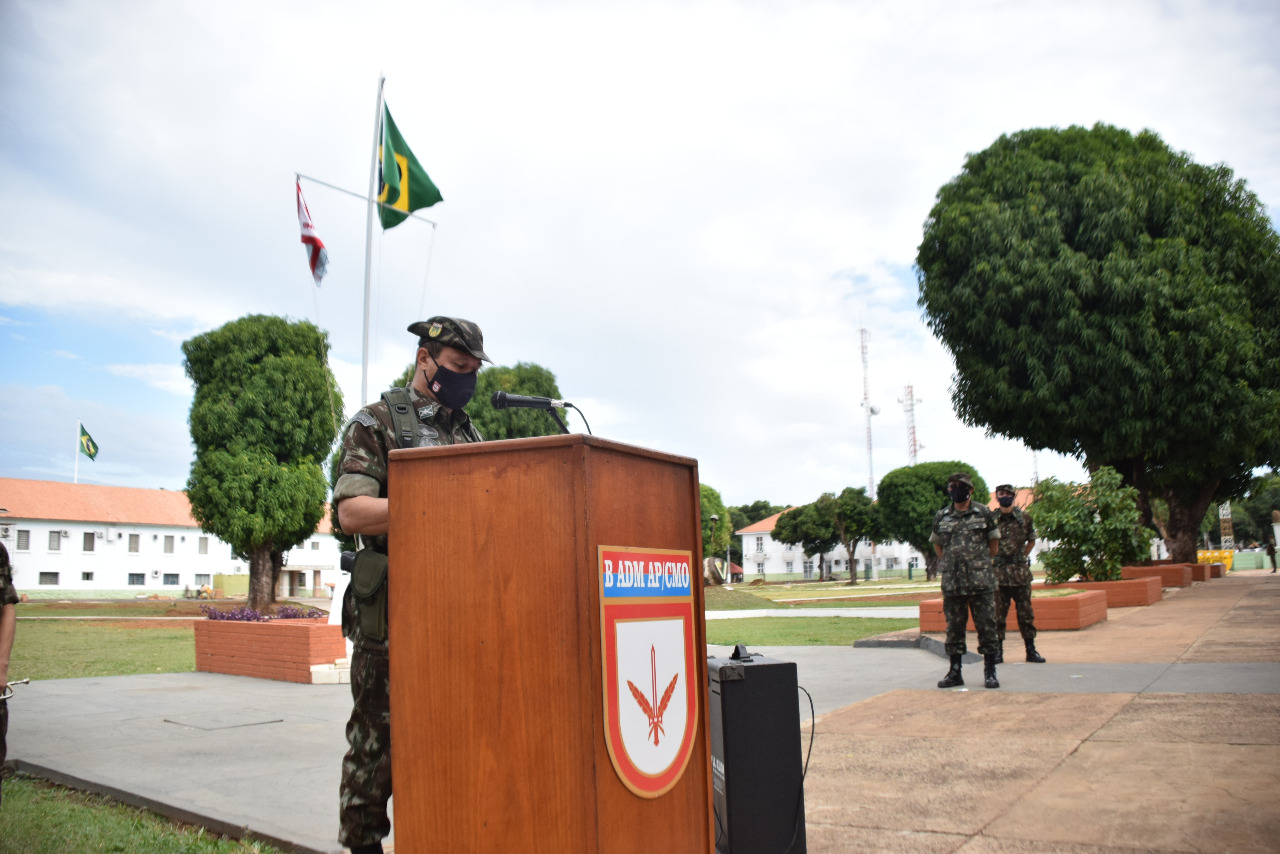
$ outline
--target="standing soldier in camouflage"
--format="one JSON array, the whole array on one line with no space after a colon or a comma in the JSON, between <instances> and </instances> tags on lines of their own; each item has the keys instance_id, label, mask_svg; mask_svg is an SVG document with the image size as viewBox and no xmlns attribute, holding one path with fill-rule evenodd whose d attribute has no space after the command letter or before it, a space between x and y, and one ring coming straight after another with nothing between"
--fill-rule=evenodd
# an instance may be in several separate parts
<instances>
[{"instance_id":1,"label":"standing soldier in camouflage","mask_svg":"<svg viewBox=\"0 0 1280 854\"><path fill-rule=\"evenodd\" d=\"M1000 508L997 516L1000 534L998 551L994 559L997 582L996 605L996 625L999 647L996 657L996 664L1003 663L1003 645L1006 634L1008 612L1011 601L1015 603L1019 629L1024 642L1027 662L1042 663L1046 661L1036 650L1034 641L1036 634L1031 596L1032 577L1028 557L1035 543L1035 533L1031 517L1022 509L1013 506L1016 493L1012 484L1002 484L996 487L996 498Z\"/></svg>"},{"instance_id":2,"label":"standing soldier in camouflage","mask_svg":"<svg viewBox=\"0 0 1280 854\"><path fill-rule=\"evenodd\" d=\"M16 604L20 601L12 582L12 570L7 549L0 543L0 698L7 693L8 668L16 629ZM2 779L7 750L7 726L8 722L7 699L0 699L0 779Z\"/></svg>"},{"instance_id":3,"label":"standing soldier in camouflage","mask_svg":"<svg viewBox=\"0 0 1280 854\"><path fill-rule=\"evenodd\" d=\"M985 659L985 688L999 688L996 672L996 655L998 648L995 626L995 578L991 562L999 546L1000 532L993 512L984 505L971 502L973 486L969 473L957 472L948 479L947 490L953 503L936 514L930 539L939 559L944 610L947 622L946 650L950 658L950 669L938 687L949 688L963 685L962 658L966 650L966 626L971 613L979 639L978 651Z\"/></svg>"},{"instance_id":4,"label":"standing soldier in camouflage","mask_svg":"<svg viewBox=\"0 0 1280 854\"><path fill-rule=\"evenodd\" d=\"M411 325L407 330L419 337L414 377L408 387L384 392L381 400L360 410L345 429L333 503L343 532L361 536L363 544L343 606L344 633L354 641L351 669L353 708L346 730L349 747L342 764L339 841L355 854L382 854L382 840L391 830L387 807L391 792L390 715L385 573L394 570L394 558L386 561L390 512L387 495L388 452L398 447L421 447L483 441L463 408L473 396L481 361L491 361L484 351L480 327L466 320L438 316ZM376 575L364 570L369 566L379 567Z\"/></svg>"}]
</instances>

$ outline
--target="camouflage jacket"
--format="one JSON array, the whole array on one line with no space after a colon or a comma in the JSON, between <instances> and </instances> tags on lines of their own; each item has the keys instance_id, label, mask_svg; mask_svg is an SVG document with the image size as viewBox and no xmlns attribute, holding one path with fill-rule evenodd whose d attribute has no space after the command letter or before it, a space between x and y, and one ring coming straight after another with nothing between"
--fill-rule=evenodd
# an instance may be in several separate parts
<instances>
[{"instance_id":1,"label":"camouflage jacket","mask_svg":"<svg viewBox=\"0 0 1280 854\"><path fill-rule=\"evenodd\" d=\"M964 595L994 591L996 586L990 553L989 541L1000 539L999 527L991 509L974 502L963 512L956 510L954 503L939 511L934 519L930 541L944 550L939 565L943 592Z\"/></svg>"},{"instance_id":2,"label":"camouflage jacket","mask_svg":"<svg viewBox=\"0 0 1280 854\"><path fill-rule=\"evenodd\" d=\"M334 486L333 503L335 507L344 499L362 495L385 498L387 493L388 452L398 447L390 409L386 402L380 399L357 412L344 430L338 480ZM413 447L424 447L484 441L465 411L448 409L409 386L410 397L418 418L418 434ZM367 539L365 544L385 554L387 549L386 534Z\"/></svg>"},{"instance_id":3,"label":"camouflage jacket","mask_svg":"<svg viewBox=\"0 0 1280 854\"><path fill-rule=\"evenodd\" d=\"M0 567L0 607L12 604L17 604L20 600L12 581L12 566Z\"/></svg>"},{"instance_id":4,"label":"camouflage jacket","mask_svg":"<svg viewBox=\"0 0 1280 854\"><path fill-rule=\"evenodd\" d=\"M1024 552L1028 543L1035 541L1035 532L1031 516L1015 506L1009 513L994 511L998 524L1001 537L998 554L994 560L997 581L1000 586L1019 586L1028 585L1033 581L1028 560Z\"/></svg>"}]
</instances>

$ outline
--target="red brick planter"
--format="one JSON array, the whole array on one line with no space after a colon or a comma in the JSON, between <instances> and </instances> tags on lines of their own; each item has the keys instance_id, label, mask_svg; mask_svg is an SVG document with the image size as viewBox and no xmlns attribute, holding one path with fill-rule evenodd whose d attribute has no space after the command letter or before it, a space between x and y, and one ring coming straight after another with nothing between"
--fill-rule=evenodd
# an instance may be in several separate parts
<instances>
[{"instance_id":1,"label":"red brick planter","mask_svg":"<svg viewBox=\"0 0 1280 854\"><path fill-rule=\"evenodd\" d=\"M332 665L346 658L347 652L340 626L328 624L324 617L316 620L274 620L266 622L248 622L217 620L194 620L197 671L306 683L316 681L311 668L315 665Z\"/></svg>"},{"instance_id":2,"label":"red brick planter","mask_svg":"<svg viewBox=\"0 0 1280 854\"><path fill-rule=\"evenodd\" d=\"M1212 563L1214 564L1209 564L1211 577L1214 578L1221 578L1225 576L1225 571L1226 569L1225 564L1219 563Z\"/></svg>"},{"instance_id":3,"label":"red brick planter","mask_svg":"<svg viewBox=\"0 0 1280 854\"><path fill-rule=\"evenodd\" d=\"M1208 581L1213 577L1210 564L1200 564L1191 564L1192 575L1193 581L1201 582Z\"/></svg>"},{"instance_id":4,"label":"red brick planter","mask_svg":"<svg viewBox=\"0 0 1280 854\"><path fill-rule=\"evenodd\" d=\"M1162 587L1189 587L1193 581L1191 564L1169 564L1165 565L1147 567L1139 566L1128 566L1122 567L1122 579L1128 579L1148 577L1157 577L1161 579Z\"/></svg>"},{"instance_id":5,"label":"red brick planter","mask_svg":"<svg viewBox=\"0 0 1280 854\"><path fill-rule=\"evenodd\" d=\"M1049 598L1033 598L1032 603L1037 630L1077 630L1107 619L1107 594L1097 590L1087 590L1080 593L1066 596ZM919 608L921 632L946 632L946 623L941 599L921 601ZM1015 607L1011 603L1007 619L1007 635L1018 631ZM971 617L966 628L972 632L974 628Z\"/></svg>"},{"instance_id":6,"label":"red brick planter","mask_svg":"<svg viewBox=\"0 0 1280 854\"><path fill-rule=\"evenodd\" d=\"M1110 581L1075 582L1064 584L1044 584L1045 589L1052 589L1066 587L1088 590L1098 590L1105 593L1108 608L1152 605L1162 599L1162 585L1160 579L1153 576L1149 577Z\"/></svg>"}]
</instances>

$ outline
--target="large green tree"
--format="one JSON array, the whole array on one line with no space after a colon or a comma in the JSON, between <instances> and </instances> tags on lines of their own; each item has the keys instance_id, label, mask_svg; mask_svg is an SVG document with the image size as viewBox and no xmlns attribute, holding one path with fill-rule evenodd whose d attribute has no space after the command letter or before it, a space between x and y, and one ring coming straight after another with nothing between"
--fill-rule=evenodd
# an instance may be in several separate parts
<instances>
[{"instance_id":1,"label":"large green tree","mask_svg":"<svg viewBox=\"0 0 1280 854\"><path fill-rule=\"evenodd\" d=\"M1280 242L1262 203L1225 165L1205 166L1170 148L1153 132L1137 134L1100 124L1091 128L1029 130L1002 137L986 150L968 157L962 173L940 189L916 257L922 307L932 330L953 354L957 369L952 399L963 422L1083 460L1090 470L1111 465L1136 489L1144 523L1151 524L1153 499L1166 501L1168 547L1174 560L1194 560L1196 531L1210 503L1241 492L1254 469L1280 460Z\"/></svg>"},{"instance_id":2,"label":"large green tree","mask_svg":"<svg viewBox=\"0 0 1280 854\"><path fill-rule=\"evenodd\" d=\"M724 557L729 544L732 524L729 513L718 491L706 484L700 484L700 507L703 554L704 558ZM724 571L726 578L729 574L727 566Z\"/></svg>"},{"instance_id":3,"label":"large green tree","mask_svg":"<svg viewBox=\"0 0 1280 854\"><path fill-rule=\"evenodd\" d=\"M876 541L882 538L883 527L878 506L870 499L865 488L845 487L840 494L824 493L814 504L815 511L819 516L828 519L839 543L845 548L849 563L850 585L857 585L857 574L854 558L857 543L864 539Z\"/></svg>"},{"instance_id":4,"label":"large green tree","mask_svg":"<svg viewBox=\"0 0 1280 854\"><path fill-rule=\"evenodd\" d=\"M186 488L194 516L203 529L229 543L235 553L248 561L250 570L249 607L262 611L274 601L275 582L286 552L312 535L325 510L326 484L321 465L336 436L342 413L342 397L327 363L328 336L308 321L293 323L275 316L250 315L183 342L184 367L196 390L188 421L196 453Z\"/></svg>"},{"instance_id":5,"label":"large green tree","mask_svg":"<svg viewBox=\"0 0 1280 854\"><path fill-rule=\"evenodd\" d=\"M935 514L950 502L945 490L950 474L961 471L969 473L974 485L973 501L985 504L991 499L985 482L971 465L957 461L922 463L893 470L885 475L877 486L877 500L885 536L907 543L924 556L927 580L935 579L937 572L937 558L930 540Z\"/></svg>"},{"instance_id":6,"label":"large green tree","mask_svg":"<svg viewBox=\"0 0 1280 854\"><path fill-rule=\"evenodd\" d=\"M836 530L834 516L815 502L784 512L778 519L771 536L776 541L791 545L800 545L806 558L818 557L819 566L819 578L826 579L829 575L829 570L825 564L824 555L840 543L840 533Z\"/></svg>"}]
</instances>

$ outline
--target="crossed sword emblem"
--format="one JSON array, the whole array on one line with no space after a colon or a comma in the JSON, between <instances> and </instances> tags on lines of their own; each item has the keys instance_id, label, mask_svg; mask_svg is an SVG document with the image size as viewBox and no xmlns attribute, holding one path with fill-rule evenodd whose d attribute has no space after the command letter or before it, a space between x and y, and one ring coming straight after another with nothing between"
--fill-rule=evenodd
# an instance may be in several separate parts
<instances>
[{"instance_id":1,"label":"crossed sword emblem","mask_svg":"<svg viewBox=\"0 0 1280 854\"><path fill-rule=\"evenodd\" d=\"M651 644L652 702L646 698L638 687L628 679L627 684L633 696L648 719L648 735L652 735L654 746L659 745L659 734L666 735L662 723L664 714L671 699L680 673L675 674L658 702L657 695L656 648Z\"/></svg>"}]
</instances>

